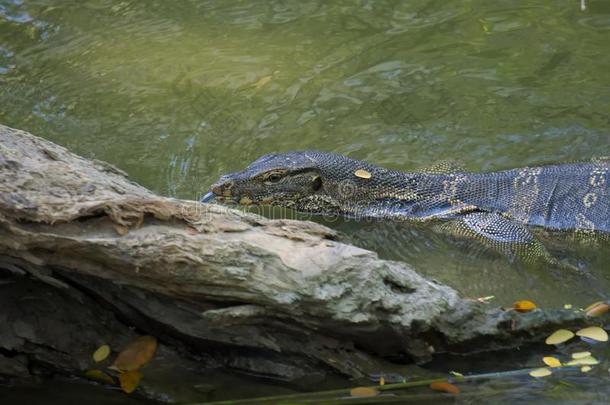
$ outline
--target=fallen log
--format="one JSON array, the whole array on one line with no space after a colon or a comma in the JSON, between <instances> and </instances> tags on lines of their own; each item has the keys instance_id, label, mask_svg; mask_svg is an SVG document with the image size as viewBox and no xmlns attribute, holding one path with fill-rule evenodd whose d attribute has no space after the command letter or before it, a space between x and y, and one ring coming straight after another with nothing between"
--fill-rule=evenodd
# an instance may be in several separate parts
<instances>
[{"instance_id":1,"label":"fallen log","mask_svg":"<svg viewBox=\"0 0 610 405\"><path fill-rule=\"evenodd\" d=\"M36 367L78 375L87 369L91 351L102 342L117 348L134 335L133 326L140 332L157 336L164 347L178 356L204 356L206 365L218 365L255 374L290 379L334 373L357 377L380 371L392 363L422 363L441 353L472 353L513 348L531 342L540 343L554 328L584 325L584 314L566 310L536 310L525 314L493 308L460 297L453 288L422 277L404 263L382 260L374 253L346 243L338 233L314 222L270 219L219 206L162 197L130 181L125 173L106 163L84 159L55 144L20 130L0 126L0 302L0 376L25 377Z\"/></svg>"}]
</instances>

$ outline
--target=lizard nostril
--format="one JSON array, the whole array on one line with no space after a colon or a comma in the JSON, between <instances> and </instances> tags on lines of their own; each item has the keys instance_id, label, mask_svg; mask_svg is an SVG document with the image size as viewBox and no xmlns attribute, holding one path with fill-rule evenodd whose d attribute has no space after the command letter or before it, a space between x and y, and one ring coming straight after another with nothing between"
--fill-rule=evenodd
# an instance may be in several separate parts
<instances>
[{"instance_id":1,"label":"lizard nostril","mask_svg":"<svg viewBox=\"0 0 610 405\"><path fill-rule=\"evenodd\" d=\"M223 188L226 190L230 190L234 185L235 184L234 181L228 181L223 184Z\"/></svg>"}]
</instances>

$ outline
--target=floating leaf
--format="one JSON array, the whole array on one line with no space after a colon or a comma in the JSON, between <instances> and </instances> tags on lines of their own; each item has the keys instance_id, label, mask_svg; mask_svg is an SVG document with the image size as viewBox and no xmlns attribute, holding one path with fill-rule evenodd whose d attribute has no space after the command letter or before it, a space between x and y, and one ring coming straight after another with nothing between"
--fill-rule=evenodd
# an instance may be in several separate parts
<instances>
[{"instance_id":1,"label":"floating leaf","mask_svg":"<svg viewBox=\"0 0 610 405\"><path fill-rule=\"evenodd\" d=\"M591 326L593 327L588 327L580 330L576 332L576 336L584 337L598 341L603 342L608 341L608 336L607 332L603 329L597 326Z\"/></svg>"},{"instance_id":2,"label":"floating leaf","mask_svg":"<svg viewBox=\"0 0 610 405\"><path fill-rule=\"evenodd\" d=\"M564 304L564 309L572 309L573 305L572 307L572 304Z\"/></svg>"},{"instance_id":3,"label":"floating leaf","mask_svg":"<svg viewBox=\"0 0 610 405\"><path fill-rule=\"evenodd\" d=\"M273 76L272 75L268 75L261 78L254 84L255 88L258 90L260 89L272 80Z\"/></svg>"},{"instance_id":4,"label":"floating leaf","mask_svg":"<svg viewBox=\"0 0 610 405\"><path fill-rule=\"evenodd\" d=\"M590 317L595 317L600 316L609 311L610 309L610 305L606 302L599 301L587 307L585 310L586 315Z\"/></svg>"},{"instance_id":5,"label":"floating leaf","mask_svg":"<svg viewBox=\"0 0 610 405\"><path fill-rule=\"evenodd\" d=\"M533 370L528 374L531 376L537 378L545 377L551 375L552 373L550 369L546 368L541 368Z\"/></svg>"},{"instance_id":6,"label":"floating leaf","mask_svg":"<svg viewBox=\"0 0 610 405\"><path fill-rule=\"evenodd\" d=\"M157 347L157 339L152 336L142 336L129 343L127 346L117 357L113 363L112 368L122 371L131 371L139 369L153 358Z\"/></svg>"},{"instance_id":7,"label":"floating leaf","mask_svg":"<svg viewBox=\"0 0 610 405\"><path fill-rule=\"evenodd\" d=\"M556 345L567 341L574 337L574 333L568 330L564 329L559 329L552 334L546 339L545 343L549 345Z\"/></svg>"},{"instance_id":8,"label":"floating leaf","mask_svg":"<svg viewBox=\"0 0 610 405\"><path fill-rule=\"evenodd\" d=\"M90 379L93 380L104 383L114 385L115 383L114 379L109 375L100 370L96 369L90 369L85 372L85 376Z\"/></svg>"},{"instance_id":9,"label":"floating leaf","mask_svg":"<svg viewBox=\"0 0 610 405\"><path fill-rule=\"evenodd\" d=\"M106 359L109 355L111 351L110 347L107 345L101 345L93 354L93 359L94 361L99 363Z\"/></svg>"},{"instance_id":10,"label":"floating leaf","mask_svg":"<svg viewBox=\"0 0 610 405\"><path fill-rule=\"evenodd\" d=\"M590 371L593 368L590 366L586 365L582 367L581 368L581 372L585 373Z\"/></svg>"},{"instance_id":11,"label":"floating leaf","mask_svg":"<svg viewBox=\"0 0 610 405\"><path fill-rule=\"evenodd\" d=\"M464 378L464 375L461 373L454 371L450 371L450 374L456 377L460 378Z\"/></svg>"},{"instance_id":12,"label":"floating leaf","mask_svg":"<svg viewBox=\"0 0 610 405\"><path fill-rule=\"evenodd\" d=\"M368 179L372 177L371 173L363 169L357 169L354 174L359 178Z\"/></svg>"},{"instance_id":13,"label":"floating leaf","mask_svg":"<svg viewBox=\"0 0 610 405\"><path fill-rule=\"evenodd\" d=\"M591 356L590 356L582 358L576 359L570 361L565 364L567 366L576 366L591 365L595 365L599 364L599 361L593 357Z\"/></svg>"},{"instance_id":14,"label":"floating leaf","mask_svg":"<svg viewBox=\"0 0 610 405\"><path fill-rule=\"evenodd\" d=\"M537 307L532 301L526 300L522 300L515 302L513 305L513 309L518 312L529 312L537 308Z\"/></svg>"},{"instance_id":15,"label":"floating leaf","mask_svg":"<svg viewBox=\"0 0 610 405\"><path fill-rule=\"evenodd\" d=\"M357 387L350 390L350 395L353 397L371 397L376 396L380 393L377 389L369 387Z\"/></svg>"},{"instance_id":16,"label":"floating leaf","mask_svg":"<svg viewBox=\"0 0 610 405\"><path fill-rule=\"evenodd\" d=\"M543 358L543 361L547 366L552 367L559 367L561 366L561 362L557 359L555 357L549 356L547 356Z\"/></svg>"},{"instance_id":17,"label":"floating leaf","mask_svg":"<svg viewBox=\"0 0 610 405\"><path fill-rule=\"evenodd\" d=\"M585 358L591 356L591 352L586 351L584 352L578 352L572 353L571 357L574 359L580 359Z\"/></svg>"},{"instance_id":18,"label":"floating leaf","mask_svg":"<svg viewBox=\"0 0 610 405\"><path fill-rule=\"evenodd\" d=\"M137 387L142 377L142 373L136 370L128 371L119 375L119 380L121 388L124 392L129 394L133 392Z\"/></svg>"},{"instance_id":19,"label":"floating leaf","mask_svg":"<svg viewBox=\"0 0 610 405\"><path fill-rule=\"evenodd\" d=\"M443 392L454 394L458 394L460 393L460 389L456 386L450 383L446 382L435 382L430 384L430 388L433 390Z\"/></svg>"}]
</instances>

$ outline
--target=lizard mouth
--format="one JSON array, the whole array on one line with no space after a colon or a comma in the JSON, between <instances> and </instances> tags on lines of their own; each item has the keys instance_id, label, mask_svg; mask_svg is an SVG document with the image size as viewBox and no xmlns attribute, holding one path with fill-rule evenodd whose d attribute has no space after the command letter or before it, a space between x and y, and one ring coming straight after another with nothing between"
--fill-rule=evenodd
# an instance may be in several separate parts
<instances>
[{"instance_id":1,"label":"lizard mouth","mask_svg":"<svg viewBox=\"0 0 610 405\"><path fill-rule=\"evenodd\" d=\"M251 205L268 205L272 203L272 198L268 197L258 198L247 196L238 196L218 194L213 191L210 191L203 196L199 201L202 203L208 203L212 201L217 201L225 204L229 204L244 205L244 206Z\"/></svg>"}]
</instances>

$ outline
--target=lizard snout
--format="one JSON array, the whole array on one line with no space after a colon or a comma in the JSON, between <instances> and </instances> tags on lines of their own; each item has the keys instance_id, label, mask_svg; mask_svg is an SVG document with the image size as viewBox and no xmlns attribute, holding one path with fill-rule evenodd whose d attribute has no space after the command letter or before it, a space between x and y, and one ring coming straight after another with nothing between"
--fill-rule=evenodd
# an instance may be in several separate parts
<instances>
[{"instance_id":1,"label":"lizard snout","mask_svg":"<svg viewBox=\"0 0 610 405\"><path fill-rule=\"evenodd\" d=\"M212 200L216 197L232 197L232 190L235 184L235 182L227 176L223 176L215 183L210 187L211 191L206 194L201 198L200 202L208 202Z\"/></svg>"}]
</instances>

